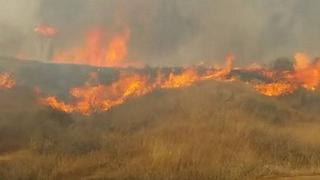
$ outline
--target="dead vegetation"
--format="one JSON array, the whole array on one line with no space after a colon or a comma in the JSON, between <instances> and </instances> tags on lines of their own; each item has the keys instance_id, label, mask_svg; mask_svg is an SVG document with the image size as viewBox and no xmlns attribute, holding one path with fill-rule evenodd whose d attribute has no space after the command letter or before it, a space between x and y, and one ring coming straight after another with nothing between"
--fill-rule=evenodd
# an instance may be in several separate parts
<instances>
[{"instance_id":1,"label":"dead vegetation","mask_svg":"<svg viewBox=\"0 0 320 180\"><path fill-rule=\"evenodd\" d=\"M139 98L135 98L120 106L116 106L107 112L83 116L75 114L66 114L40 105L34 89L34 85L41 85L41 89L57 94L64 97L69 87L81 84L86 78L88 73L98 69L85 67L36 64L13 64L3 60L0 64L0 69L8 69L17 76L17 88L0 90L0 179L140 179L211 179L224 180L262 179L269 177L320 174L320 142L317 138L320 134L319 114L320 96L319 91L311 92L300 90L291 95L280 97L266 97L257 93L248 85L242 82L216 82L212 81L197 83L191 87L171 90L158 90ZM99 69L99 73L110 78L102 80L107 83L113 79L115 73L110 69ZM283 61L279 68L288 65Z\"/></svg>"},{"instance_id":2,"label":"dead vegetation","mask_svg":"<svg viewBox=\"0 0 320 180\"><path fill-rule=\"evenodd\" d=\"M290 97L276 98L263 97L242 83L233 83L205 82L191 87L177 90L163 90L154 92L144 97L132 100L105 113L97 114L87 117L75 115L69 115L48 109L37 104L31 89L2 90L0 94L0 153L0 179L220 179L257 179L270 176L291 174L296 172L319 173L320 161L320 141L316 139L320 132L319 113L311 108L303 107L304 104L319 105L319 92L307 93L302 91Z\"/></svg>"}]
</instances>

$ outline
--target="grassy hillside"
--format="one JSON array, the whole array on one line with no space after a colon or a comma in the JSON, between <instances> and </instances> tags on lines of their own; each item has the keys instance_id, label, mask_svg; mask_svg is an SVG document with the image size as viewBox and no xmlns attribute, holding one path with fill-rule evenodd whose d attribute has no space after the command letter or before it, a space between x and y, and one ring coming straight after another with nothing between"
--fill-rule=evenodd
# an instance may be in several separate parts
<instances>
[{"instance_id":1,"label":"grassy hillside","mask_svg":"<svg viewBox=\"0 0 320 180\"><path fill-rule=\"evenodd\" d=\"M52 110L38 104L32 88L27 86L20 86L11 90L0 90L0 179L144 179L207 179L228 180L259 179L270 176L302 174L315 174L320 173L320 139L316 138L320 135L320 113L318 109L320 102L320 92L308 92L300 91L291 96L276 98L265 97L257 93L244 83L230 82L203 82L188 88L172 90L159 90L140 98L134 99L107 112L86 116L66 114ZM33 81L43 81L51 76L37 76L30 72ZM73 75L74 79L80 82L81 76L77 78Z\"/></svg>"},{"instance_id":2,"label":"grassy hillside","mask_svg":"<svg viewBox=\"0 0 320 180\"><path fill-rule=\"evenodd\" d=\"M289 97L282 99L266 98L253 92L243 84L232 84L209 82L184 89L169 91L159 91L138 99L133 100L108 112L87 117L65 114L47 109L38 105L27 90L4 91L0 93L1 104L0 117L1 138L0 175L1 179L77 179L81 178L90 179L247 179L271 175L291 173L298 171L309 173L319 172L320 152L320 141L316 138L319 134L320 125L317 121L318 113L309 114L309 109L297 109L299 100L305 95L303 91L297 96ZM310 101L320 97L314 94Z\"/></svg>"}]
</instances>

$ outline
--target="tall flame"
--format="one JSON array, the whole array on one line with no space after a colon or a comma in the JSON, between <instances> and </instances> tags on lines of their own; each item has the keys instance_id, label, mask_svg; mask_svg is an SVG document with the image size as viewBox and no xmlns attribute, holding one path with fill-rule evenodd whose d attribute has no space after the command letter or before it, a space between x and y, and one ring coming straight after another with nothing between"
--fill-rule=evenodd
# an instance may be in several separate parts
<instances>
[{"instance_id":1,"label":"tall flame","mask_svg":"<svg viewBox=\"0 0 320 180\"><path fill-rule=\"evenodd\" d=\"M202 79L207 80L213 80L221 78L224 78L230 74L232 70L234 65L235 57L233 54L229 54L231 55L227 56L226 62L226 66L222 69L218 71L214 70L209 71L207 74L207 76L203 77L202 78Z\"/></svg>"},{"instance_id":2,"label":"tall flame","mask_svg":"<svg viewBox=\"0 0 320 180\"><path fill-rule=\"evenodd\" d=\"M96 28L89 31L86 36L85 44L81 47L75 48L70 50L62 51L58 52L54 57L54 62L63 63L85 64L94 66L115 67L122 67L130 65L135 65L125 61L128 55L128 44L130 37L130 29L126 28L120 33L118 33L110 39L108 40L106 35L103 30L99 28Z\"/></svg>"},{"instance_id":3,"label":"tall flame","mask_svg":"<svg viewBox=\"0 0 320 180\"><path fill-rule=\"evenodd\" d=\"M107 48L105 60L108 61L108 65L111 66L120 66L123 64L123 60L126 58L128 54L127 45L130 35L130 32L127 28L122 34L118 34L114 37L112 39L110 43Z\"/></svg>"},{"instance_id":4,"label":"tall flame","mask_svg":"<svg viewBox=\"0 0 320 180\"><path fill-rule=\"evenodd\" d=\"M320 64L319 59L312 63L310 57L305 54L301 53L296 53L295 58L294 71L274 73L271 75L276 76L271 79L276 79L275 82L269 83L264 83L256 85L255 89L261 93L268 96L279 96L293 93L293 92L299 88L303 88L307 90L311 90L313 91L319 88L320 80Z\"/></svg>"},{"instance_id":5,"label":"tall flame","mask_svg":"<svg viewBox=\"0 0 320 180\"><path fill-rule=\"evenodd\" d=\"M320 65L319 61L315 62L312 64L310 59L306 54L298 53L295 57L296 62L295 65L295 71L292 76L291 78L293 78L297 81L296 83L309 90L314 90L317 88L318 88L320 81Z\"/></svg>"}]
</instances>

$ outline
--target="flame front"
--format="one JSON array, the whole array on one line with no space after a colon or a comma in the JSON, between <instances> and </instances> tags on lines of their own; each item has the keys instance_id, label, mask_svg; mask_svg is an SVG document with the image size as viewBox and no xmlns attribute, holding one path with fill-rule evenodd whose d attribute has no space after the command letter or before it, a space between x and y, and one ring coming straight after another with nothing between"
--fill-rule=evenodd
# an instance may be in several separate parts
<instances>
[{"instance_id":1,"label":"flame front","mask_svg":"<svg viewBox=\"0 0 320 180\"><path fill-rule=\"evenodd\" d=\"M274 72L268 73L267 77L274 81L270 83L264 83L256 85L255 88L258 92L268 96L280 96L290 94L296 91L297 89L302 88L313 91L319 88L320 78L320 61L316 60L312 63L310 57L305 54L301 53L296 53L295 58L294 71Z\"/></svg>"},{"instance_id":2,"label":"flame front","mask_svg":"<svg viewBox=\"0 0 320 180\"><path fill-rule=\"evenodd\" d=\"M9 89L13 88L16 84L15 80L13 79L12 75L11 75L8 73L0 73L0 89Z\"/></svg>"},{"instance_id":3,"label":"flame front","mask_svg":"<svg viewBox=\"0 0 320 180\"><path fill-rule=\"evenodd\" d=\"M296 89L296 87L291 84L287 83L275 82L276 83L272 83L264 84L266 83L256 85L255 88L257 91L264 95L269 96L278 96L285 95L293 93Z\"/></svg>"},{"instance_id":4,"label":"flame front","mask_svg":"<svg viewBox=\"0 0 320 180\"><path fill-rule=\"evenodd\" d=\"M200 78L198 74L195 69L191 68L183 71L182 73L177 75L173 73L170 73L168 79L159 85L161 86L159 87L169 89L172 88L179 88L189 86L193 84L195 82L199 81Z\"/></svg>"},{"instance_id":5,"label":"flame front","mask_svg":"<svg viewBox=\"0 0 320 180\"><path fill-rule=\"evenodd\" d=\"M188 68L177 74L172 72L167 75L165 73L159 72L156 78L153 79L146 75L136 74L120 74L119 79L109 85L96 84L97 80L97 74L91 74L89 81L85 83L85 85L81 87L71 88L70 94L74 101L70 103L63 102L56 97L52 96L46 98L42 98L41 102L55 109L69 113L80 113L85 115L89 115L96 112L106 111L115 106L126 102L128 99L142 96L157 89L169 89L187 87L197 82L212 79L226 79L232 68L230 66L233 64L228 63L226 68L219 70L210 69L203 74L197 72L196 68Z\"/></svg>"},{"instance_id":6,"label":"flame front","mask_svg":"<svg viewBox=\"0 0 320 180\"><path fill-rule=\"evenodd\" d=\"M234 55L228 56L226 65L223 69L207 68L203 71L194 67L184 68L179 74L173 70L170 72L165 72L159 71L156 77L151 78L147 75L135 73L129 74L121 74L118 80L108 85L104 85L96 83L97 75L93 74L88 82L83 87L71 88L70 94L74 101L67 103L53 96L42 99L42 102L53 108L69 113L79 113L89 115L95 112L106 111L117 105L121 104L132 98L142 96L157 89L170 89L187 87L199 82L209 80L215 80L232 81L238 79L232 73L235 69L239 72L253 73L258 74L266 79L265 80L249 81L254 87L256 91L266 96L281 96L291 94L301 88L314 91L319 88L320 78L320 60L312 62L308 56L299 52L295 57L294 70L290 71L286 70L273 70L267 69L257 66L252 66L248 68L233 68L234 60Z\"/></svg>"},{"instance_id":7,"label":"flame front","mask_svg":"<svg viewBox=\"0 0 320 180\"><path fill-rule=\"evenodd\" d=\"M109 110L113 106L121 104L129 98L138 96L142 96L149 92L153 89L148 81L147 77L139 75L126 75L124 74L120 76L119 80L109 85L103 85L99 84L95 85L91 84L92 83L92 79L86 83L83 87L72 88L70 91L70 95L75 99L74 103L69 104L59 100L55 97L49 97L41 100L43 103L47 104L51 107L68 113L75 112L87 115L96 112Z\"/></svg>"}]
</instances>

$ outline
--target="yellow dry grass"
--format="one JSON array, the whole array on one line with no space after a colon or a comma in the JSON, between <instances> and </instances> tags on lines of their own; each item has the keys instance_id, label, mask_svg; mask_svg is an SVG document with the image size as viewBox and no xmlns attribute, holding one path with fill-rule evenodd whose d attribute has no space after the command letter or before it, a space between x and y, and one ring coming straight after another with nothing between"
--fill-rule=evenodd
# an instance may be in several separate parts
<instances>
[{"instance_id":1,"label":"yellow dry grass","mask_svg":"<svg viewBox=\"0 0 320 180\"><path fill-rule=\"evenodd\" d=\"M303 92L295 96L284 98L268 98L257 94L243 84L234 84L211 82L207 82L192 87L179 90L155 92L142 98L133 100L106 113L85 117L74 115L68 115L39 107L35 112L35 105L29 110L13 109L0 114L0 140L4 140L0 147L0 179L178 179L206 179L229 180L260 179L307 173L312 174L320 173L320 142L318 138L320 134L320 126L317 112L311 112L304 106L308 101L307 97L302 101L299 108L299 98L307 95ZM310 99L320 98L315 92ZM26 103L16 98L17 104ZM17 96L13 93L8 95Z\"/></svg>"}]
</instances>

